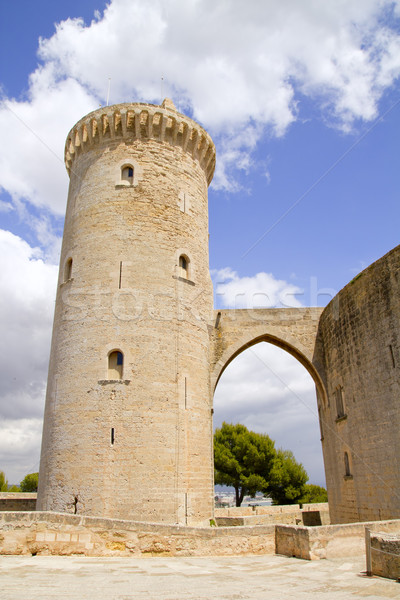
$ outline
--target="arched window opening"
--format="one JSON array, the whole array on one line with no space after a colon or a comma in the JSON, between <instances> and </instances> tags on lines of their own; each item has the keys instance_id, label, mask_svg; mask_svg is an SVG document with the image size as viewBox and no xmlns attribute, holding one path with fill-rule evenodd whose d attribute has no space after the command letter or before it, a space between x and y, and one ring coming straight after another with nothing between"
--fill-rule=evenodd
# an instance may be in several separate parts
<instances>
[{"instance_id":1,"label":"arched window opening","mask_svg":"<svg viewBox=\"0 0 400 600\"><path fill-rule=\"evenodd\" d=\"M120 350L115 350L110 353L108 357L108 379L122 379L123 375L123 354Z\"/></svg>"},{"instance_id":2,"label":"arched window opening","mask_svg":"<svg viewBox=\"0 0 400 600\"><path fill-rule=\"evenodd\" d=\"M133 167L130 165L126 165L122 167L121 172L121 180L127 182L131 185L133 185L133 181L134 173Z\"/></svg>"},{"instance_id":3,"label":"arched window opening","mask_svg":"<svg viewBox=\"0 0 400 600\"><path fill-rule=\"evenodd\" d=\"M232 424L240 423L256 433L267 434L275 443L275 448L292 451L297 463L301 463L309 475L309 483L326 487L316 393L314 380L309 372L297 359L282 348L267 342L259 342L244 350L233 359L224 370L216 387L213 406L214 410L213 418L214 428L220 428L223 421ZM215 495L220 496L223 502L236 503L234 489L229 490L216 486ZM260 492L255 503L262 504L270 502ZM243 500L242 507L248 501Z\"/></svg>"},{"instance_id":4,"label":"arched window opening","mask_svg":"<svg viewBox=\"0 0 400 600\"><path fill-rule=\"evenodd\" d=\"M190 262L187 256L183 255L182 254L179 258L179 268L180 276L186 279L189 279L189 268Z\"/></svg>"},{"instance_id":5,"label":"arched window opening","mask_svg":"<svg viewBox=\"0 0 400 600\"><path fill-rule=\"evenodd\" d=\"M64 283L72 278L72 269L73 259L71 258L69 258L66 263L65 267L64 276Z\"/></svg>"},{"instance_id":6,"label":"arched window opening","mask_svg":"<svg viewBox=\"0 0 400 600\"><path fill-rule=\"evenodd\" d=\"M346 477L350 477L351 475L350 465L348 453L346 452L344 452L344 459L345 471L345 475Z\"/></svg>"}]
</instances>

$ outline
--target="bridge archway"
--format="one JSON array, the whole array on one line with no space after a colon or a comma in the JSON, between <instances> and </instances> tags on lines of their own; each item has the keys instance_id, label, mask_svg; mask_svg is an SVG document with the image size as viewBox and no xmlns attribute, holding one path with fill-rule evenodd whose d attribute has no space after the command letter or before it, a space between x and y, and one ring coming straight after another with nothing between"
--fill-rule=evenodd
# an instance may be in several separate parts
<instances>
[{"instance_id":1,"label":"bridge archway","mask_svg":"<svg viewBox=\"0 0 400 600\"><path fill-rule=\"evenodd\" d=\"M305 467L312 482L326 487L324 474L323 454L320 440L323 436L323 428L321 424L321 407L326 406L326 392L322 378L313 360L318 328L303 324L301 335L292 335L297 333L292 323L291 332L280 327L273 327L269 324L254 326L243 334L237 327L228 328L226 320L219 336L220 349L225 346L214 366L211 381L213 397L214 426L219 427L229 414L228 422L240 422L255 431L268 433L276 442L277 446L292 450ZM227 369L227 377L221 381L221 388L218 384ZM237 369L232 363L237 359ZM300 392L295 390L302 389L297 386L305 385ZM231 364L234 370L228 369Z\"/></svg>"},{"instance_id":2,"label":"bridge archway","mask_svg":"<svg viewBox=\"0 0 400 600\"><path fill-rule=\"evenodd\" d=\"M245 351L262 342L266 342L288 353L307 371L315 385L316 391L316 398L314 414L319 422L318 438L324 436L321 418L327 405L327 396L323 360L323 354L315 349L320 350L318 331L320 317L323 309L315 307L280 309L242 309L215 311L215 318L212 336L212 346L213 358L211 362L211 391L213 395L220 378L232 361ZM217 414L220 408L216 404Z\"/></svg>"},{"instance_id":3,"label":"bridge archway","mask_svg":"<svg viewBox=\"0 0 400 600\"><path fill-rule=\"evenodd\" d=\"M286 351L298 360L304 366L311 376L316 386L318 404L320 403L326 404L326 391L321 377L316 367L312 361L312 352L300 342L288 334L280 337L268 332L264 332L254 336L254 333L242 337L234 343L228 346L214 366L211 377L211 386L213 394L222 374L230 363L245 350L261 342L267 342L280 348Z\"/></svg>"},{"instance_id":4,"label":"bridge archway","mask_svg":"<svg viewBox=\"0 0 400 600\"><path fill-rule=\"evenodd\" d=\"M315 383L308 370L290 353L276 345L263 340L246 349L235 357L224 370L217 384L213 401L213 425L214 431L222 426L223 422L244 425L251 431L261 434L266 433L275 443L275 447L292 451L297 462L301 463L307 472L310 483L326 487L326 481L321 440L321 429L317 404Z\"/></svg>"}]
</instances>

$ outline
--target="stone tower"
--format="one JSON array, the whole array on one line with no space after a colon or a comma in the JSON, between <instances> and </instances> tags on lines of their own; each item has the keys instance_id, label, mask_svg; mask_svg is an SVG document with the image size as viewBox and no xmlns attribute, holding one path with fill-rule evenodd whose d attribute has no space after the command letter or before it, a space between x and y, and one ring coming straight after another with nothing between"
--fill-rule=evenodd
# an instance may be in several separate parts
<instances>
[{"instance_id":1,"label":"stone tower","mask_svg":"<svg viewBox=\"0 0 400 600\"><path fill-rule=\"evenodd\" d=\"M207 190L215 168L215 147L209 135L193 120L177 112L172 102L166 99L161 106L145 104L121 104L93 111L74 126L67 138L65 159L70 181L59 275L45 413L37 509L146 521L189 524L206 522L213 514L212 434L211 399L209 377L209 327L212 317L212 287L209 271Z\"/></svg>"}]
</instances>

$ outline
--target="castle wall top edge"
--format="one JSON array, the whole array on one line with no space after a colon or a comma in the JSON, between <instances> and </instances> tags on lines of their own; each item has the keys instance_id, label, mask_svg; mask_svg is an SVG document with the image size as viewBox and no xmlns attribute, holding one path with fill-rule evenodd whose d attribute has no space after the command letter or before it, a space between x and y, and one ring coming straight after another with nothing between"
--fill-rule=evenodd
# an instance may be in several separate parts
<instances>
[{"instance_id":1,"label":"castle wall top edge","mask_svg":"<svg viewBox=\"0 0 400 600\"><path fill-rule=\"evenodd\" d=\"M341 288L329 303L324 308L323 312L328 314L343 295L354 293L354 291L359 285L363 285L363 277L372 273L375 269L380 268L389 261L397 258L398 262L400 255L400 244L399 244L387 252L354 276L354 278Z\"/></svg>"},{"instance_id":2,"label":"castle wall top edge","mask_svg":"<svg viewBox=\"0 0 400 600\"><path fill-rule=\"evenodd\" d=\"M106 145L114 140L121 140L132 141L136 139L146 140L151 139L172 144L191 154L194 160L199 162L205 173L208 185L211 182L215 168L216 151L211 137L205 129L191 118L177 111L171 100L165 99L161 105L140 102L130 103L122 103L101 107L87 114L74 125L67 136L65 147L65 163L68 173L71 173L74 161L77 156L95 146Z\"/></svg>"}]
</instances>

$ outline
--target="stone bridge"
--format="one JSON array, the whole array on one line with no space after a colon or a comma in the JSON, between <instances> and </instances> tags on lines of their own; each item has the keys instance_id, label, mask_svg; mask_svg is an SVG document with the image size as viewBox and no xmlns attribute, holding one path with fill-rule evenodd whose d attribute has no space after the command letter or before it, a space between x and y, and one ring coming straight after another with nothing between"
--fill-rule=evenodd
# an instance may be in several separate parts
<instances>
[{"instance_id":1,"label":"stone bridge","mask_svg":"<svg viewBox=\"0 0 400 600\"><path fill-rule=\"evenodd\" d=\"M215 319L212 337L211 388L213 392L224 370L233 359L246 349L262 341L268 342L285 350L296 358L307 370L315 382L319 398L325 398L324 376L322 366L315 361L314 356L317 340L318 324L323 309L316 307L308 308L234 309L215 311Z\"/></svg>"}]
</instances>

